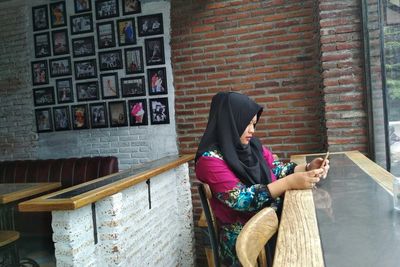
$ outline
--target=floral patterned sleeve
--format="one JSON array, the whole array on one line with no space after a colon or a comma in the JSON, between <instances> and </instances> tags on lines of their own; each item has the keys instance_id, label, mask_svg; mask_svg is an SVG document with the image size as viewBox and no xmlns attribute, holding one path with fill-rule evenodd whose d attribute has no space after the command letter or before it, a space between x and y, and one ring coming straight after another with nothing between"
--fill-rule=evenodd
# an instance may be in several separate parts
<instances>
[{"instance_id":1,"label":"floral patterned sleeve","mask_svg":"<svg viewBox=\"0 0 400 267\"><path fill-rule=\"evenodd\" d=\"M273 167L272 170L275 176L279 179L291 174L294 173L294 170L297 165L295 162L284 163L280 161L276 160L272 163Z\"/></svg>"}]
</instances>

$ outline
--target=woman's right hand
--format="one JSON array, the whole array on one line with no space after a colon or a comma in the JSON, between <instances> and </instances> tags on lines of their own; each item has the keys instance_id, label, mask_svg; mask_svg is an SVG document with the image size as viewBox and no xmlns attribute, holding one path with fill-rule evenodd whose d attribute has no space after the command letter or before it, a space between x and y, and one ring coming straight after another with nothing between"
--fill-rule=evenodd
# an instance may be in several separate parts
<instances>
[{"instance_id":1,"label":"woman's right hand","mask_svg":"<svg viewBox=\"0 0 400 267\"><path fill-rule=\"evenodd\" d=\"M287 176L284 179L286 180L287 186L287 190L300 189L307 189L312 188L316 185L315 184L319 182L324 173L324 169L322 168L318 168L320 169L315 169L305 172L297 172Z\"/></svg>"}]
</instances>

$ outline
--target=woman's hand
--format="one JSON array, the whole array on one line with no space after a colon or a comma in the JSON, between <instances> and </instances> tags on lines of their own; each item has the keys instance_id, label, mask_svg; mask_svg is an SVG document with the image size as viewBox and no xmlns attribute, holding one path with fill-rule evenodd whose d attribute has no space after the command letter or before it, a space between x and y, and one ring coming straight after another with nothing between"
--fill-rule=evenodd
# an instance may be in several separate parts
<instances>
[{"instance_id":1,"label":"woman's hand","mask_svg":"<svg viewBox=\"0 0 400 267\"><path fill-rule=\"evenodd\" d=\"M315 169L305 172L297 172L287 176L284 179L286 180L287 188L286 190L301 189L307 189L312 188L316 185L315 184L319 182L321 177L324 175L324 169L322 168L317 168L319 169Z\"/></svg>"},{"instance_id":2,"label":"woman's hand","mask_svg":"<svg viewBox=\"0 0 400 267\"><path fill-rule=\"evenodd\" d=\"M325 162L323 167L322 165L321 167L322 162L323 164L323 158L321 158L319 157L312 160L309 164L308 171L317 169L322 168L324 172L322 176L322 178L324 178L325 179L328 173L330 167L328 158Z\"/></svg>"}]
</instances>

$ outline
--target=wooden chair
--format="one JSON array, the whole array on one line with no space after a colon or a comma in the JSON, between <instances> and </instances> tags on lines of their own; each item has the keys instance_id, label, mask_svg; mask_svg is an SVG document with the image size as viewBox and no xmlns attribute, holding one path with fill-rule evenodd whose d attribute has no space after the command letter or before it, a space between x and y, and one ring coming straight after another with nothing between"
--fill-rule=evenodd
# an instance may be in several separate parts
<instances>
[{"instance_id":1,"label":"wooden chair","mask_svg":"<svg viewBox=\"0 0 400 267\"><path fill-rule=\"evenodd\" d=\"M257 266L257 259L259 257L258 266L266 267L267 265L265 250L264 248L267 243L272 236L277 232L278 226L278 219L275 210L269 207L263 209L256 214L245 224L239 235L237 239L236 245L236 249L237 255L241 264L245 267L252 267Z\"/></svg>"}]
</instances>

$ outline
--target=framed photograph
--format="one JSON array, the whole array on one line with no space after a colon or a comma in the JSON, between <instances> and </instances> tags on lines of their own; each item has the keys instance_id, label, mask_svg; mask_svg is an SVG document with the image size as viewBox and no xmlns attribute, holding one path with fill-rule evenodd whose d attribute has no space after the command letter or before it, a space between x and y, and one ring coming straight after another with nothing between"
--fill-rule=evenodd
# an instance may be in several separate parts
<instances>
[{"instance_id":1,"label":"framed photograph","mask_svg":"<svg viewBox=\"0 0 400 267\"><path fill-rule=\"evenodd\" d=\"M106 48L115 47L116 45L114 27L114 21L109 21L111 22L97 23L96 28L97 26L97 33L98 47L99 49Z\"/></svg>"},{"instance_id":2,"label":"framed photograph","mask_svg":"<svg viewBox=\"0 0 400 267\"><path fill-rule=\"evenodd\" d=\"M143 16L139 16L138 19L138 35L141 36L145 36L163 34L163 21L162 14L160 13L158 14L149 15Z\"/></svg>"},{"instance_id":3,"label":"framed photograph","mask_svg":"<svg viewBox=\"0 0 400 267\"><path fill-rule=\"evenodd\" d=\"M158 65L163 64L165 63L164 50L164 46L163 37L160 37L158 38L145 39L145 41L146 61L147 65Z\"/></svg>"},{"instance_id":4,"label":"framed photograph","mask_svg":"<svg viewBox=\"0 0 400 267\"><path fill-rule=\"evenodd\" d=\"M136 47L132 48L129 48L124 50L125 54L125 65L126 74L130 74L143 73L144 71L144 67L143 56L142 47Z\"/></svg>"},{"instance_id":5,"label":"framed photograph","mask_svg":"<svg viewBox=\"0 0 400 267\"><path fill-rule=\"evenodd\" d=\"M147 69L147 73L149 88L149 95L152 95L167 94L167 89L166 70L164 66L163 68L159 68Z\"/></svg>"},{"instance_id":6,"label":"framed photograph","mask_svg":"<svg viewBox=\"0 0 400 267\"><path fill-rule=\"evenodd\" d=\"M148 125L148 113L146 99L136 99L134 100L129 100L128 103L128 107L130 126Z\"/></svg>"},{"instance_id":7,"label":"framed photograph","mask_svg":"<svg viewBox=\"0 0 400 267\"><path fill-rule=\"evenodd\" d=\"M140 0L122 0L122 5L123 15L127 15L140 13L141 11L141 4Z\"/></svg>"},{"instance_id":8,"label":"framed photograph","mask_svg":"<svg viewBox=\"0 0 400 267\"><path fill-rule=\"evenodd\" d=\"M61 57L63 58L58 58L49 60L50 68L50 73L51 77L56 77L70 75L72 74L71 61L70 57Z\"/></svg>"},{"instance_id":9,"label":"framed photograph","mask_svg":"<svg viewBox=\"0 0 400 267\"><path fill-rule=\"evenodd\" d=\"M99 95L98 82L96 81L89 81L91 82L76 83L77 99L79 101L86 101L99 100Z\"/></svg>"},{"instance_id":10,"label":"framed photograph","mask_svg":"<svg viewBox=\"0 0 400 267\"><path fill-rule=\"evenodd\" d=\"M107 103L104 102L100 103L92 103L89 105L90 115L91 128L101 128L108 127L108 122L106 108L106 104Z\"/></svg>"},{"instance_id":11,"label":"framed photograph","mask_svg":"<svg viewBox=\"0 0 400 267\"><path fill-rule=\"evenodd\" d=\"M60 30L52 31L52 39L53 51L53 55L58 55L69 54L68 31L65 29L62 30Z\"/></svg>"},{"instance_id":12,"label":"framed photograph","mask_svg":"<svg viewBox=\"0 0 400 267\"><path fill-rule=\"evenodd\" d=\"M151 116L150 114L151 120L151 124L169 124L170 120L169 116L168 99L169 98L158 98L154 99L150 99L150 110Z\"/></svg>"},{"instance_id":13,"label":"framed photograph","mask_svg":"<svg viewBox=\"0 0 400 267\"><path fill-rule=\"evenodd\" d=\"M73 39L72 40L72 47L73 57L83 57L88 56L95 55L95 50L94 37L92 36L89 36L85 37Z\"/></svg>"},{"instance_id":14,"label":"framed photograph","mask_svg":"<svg viewBox=\"0 0 400 267\"><path fill-rule=\"evenodd\" d=\"M118 0L98 0L95 2L96 18L97 20L115 17L119 17L119 11Z\"/></svg>"},{"instance_id":15,"label":"framed photograph","mask_svg":"<svg viewBox=\"0 0 400 267\"><path fill-rule=\"evenodd\" d=\"M143 76L139 76L137 77L121 78L121 87L122 95L123 97L144 96L146 95L145 88L145 77Z\"/></svg>"},{"instance_id":16,"label":"framed photograph","mask_svg":"<svg viewBox=\"0 0 400 267\"><path fill-rule=\"evenodd\" d=\"M51 56L50 40L49 33L47 32L43 33L39 33L34 35L34 43L35 57L37 58Z\"/></svg>"},{"instance_id":17,"label":"framed photograph","mask_svg":"<svg viewBox=\"0 0 400 267\"><path fill-rule=\"evenodd\" d=\"M35 85L39 85L48 84L49 81L48 72L47 60L43 60L39 61L35 61L31 63L32 75L32 83L35 87Z\"/></svg>"},{"instance_id":18,"label":"framed photograph","mask_svg":"<svg viewBox=\"0 0 400 267\"><path fill-rule=\"evenodd\" d=\"M129 18L131 19L122 19L117 21L118 40L119 46L131 45L136 44L136 33L135 22L134 18Z\"/></svg>"},{"instance_id":19,"label":"framed photograph","mask_svg":"<svg viewBox=\"0 0 400 267\"><path fill-rule=\"evenodd\" d=\"M37 131L38 133L43 132L50 132L53 130L52 123L52 118L51 109L49 108L44 108L42 109L36 109L35 112L36 121Z\"/></svg>"},{"instance_id":20,"label":"framed photograph","mask_svg":"<svg viewBox=\"0 0 400 267\"><path fill-rule=\"evenodd\" d=\"M88 59L90 60L75 61L74 64L75 75L75 79L79 80L92 78L96 78L97 76L97 70L96 59Z\"/></svg>"},{"instance_id":21,"label":"framed photograph","mask_svg":"<svg viewBox=\"0 0 400 267\"><path fill-rule=\"evenodd\" d=\"M38 106L51 105L55 104L54 92L54 88L52 87L44 87L42 88L37 88L33 89L34 103L35 106Z\"/></svg>"},{"instance_id":22,"label":"framed photograph","mask_svg":"<svg viewBox=\"0 0 400 267\"><path fill-rule=\"evenodd\" d=\"M111 50L113 51L100 52L98 53L100 70L103 71L119 69L122 69L122 55L121 50Z\"/></svg>"},{"instance_id":23,"label":"framed photograph","mask_svg":"<svg viewBox=\"0 0 400 267\"><path fill-rule=\"evenodd\" d=\"M71 106L72 121L73 129L77 130L82 129L88 129L88 117L89 119L88 109L87 105L83 104L84 105L75 105Z\"/></svg>"},{"instance_id":24,"label":"framed photograph","mask_svg":"<svg viewBox=\"0 0 400 267\"><path fill-rule=\"evenodd\" d=\"M71 128L70 111L69 106L62 106L58 107L53 107L54 125L54 127L55 131L59 131L70 130Z\"/></svg>"},{"instance_id":25,"label":"framed photograph","mask_svg":"<svg viewBox=\"0 0 400 267\"><path fill-rule=\"evenodd\" d=\"M65 79L58 79L55 81L57 97L57 103L69 103L74 101L73 91L72 78L67 78Z\"/></svg>"},{"instance_id":26,"label":"framed photograph","mask_svg":"<svg viewBox=\"0 0 400 267\"><path fill-rule=\"evenodd\" d=\"M128 125L128 121L126 109L126 102L124 101L116 101L112 102L108 102L109 115L110 121L110 126L113 127L126 126Z\"/></svg>"},{"instance_id":27,"label":"framed photograph","mask_svg":"<svg viewBox=\"0 0 400 267\"><path fill-rule=\"evenodd\" d=\"M92 10L91 1L92 0L74 0L74 7L75 13L80 13L87 12Z\"/></svg>"},{"instance_id":28,"label":"framed photograph","mask_svg":"<svg viewBox=\"0 0 400 267\"><path fill-rule=\"evenodd\" d=\"M71 33L72 35L77 34L87 33L93 31L93 20L92 15L93 14L90 13L86 14L70 16L70 21Z\"/></svg>"},{"instance_id":29,"label":"framed photograph","mask_svg":"<svg viewBox=\"0 0 400 267\"><path fill-rule=\"evenodd\" d=\"M100 78L101 82L101 87L102 99L118 98L119 96L118 80L118 76L116 72L113 73L101 74Z\"/></svg>"},{"instance_id":30,"label":"framed photograph","mask_svg":"<svg viewBox=\"0 0 400 267\"><path fill-rule=\"evenodd\" d=\"M32 7L33 30L34 31L44 30L49 28L48 16L48 12L47 5L40 5L42 6L38 6Z\"/></svg>"},{"instance_id":31,"label":"framed photograph","mask_svg":"<svg viewBox=\"0 0 400 267\"><path fill-rule=\"evenodd\" d=\"M66 7L65 2L66 1L59 1L61 2L51 3L50 5L50 9L51 27L53 28L62 27L67 25Z\"/></svg>"}]
</instances>

